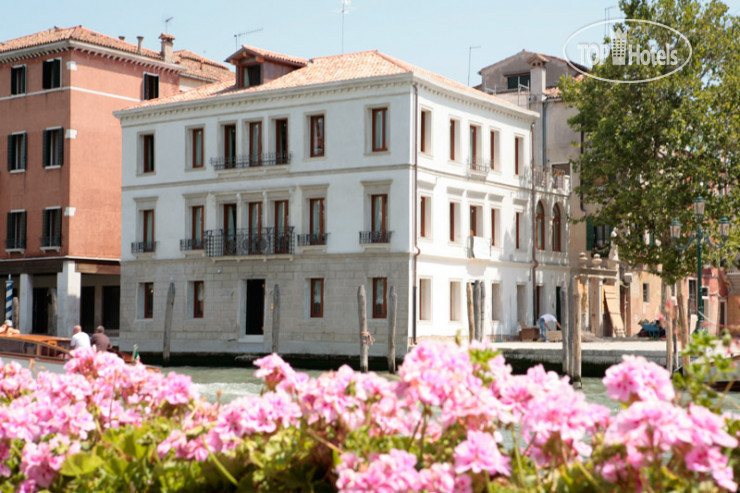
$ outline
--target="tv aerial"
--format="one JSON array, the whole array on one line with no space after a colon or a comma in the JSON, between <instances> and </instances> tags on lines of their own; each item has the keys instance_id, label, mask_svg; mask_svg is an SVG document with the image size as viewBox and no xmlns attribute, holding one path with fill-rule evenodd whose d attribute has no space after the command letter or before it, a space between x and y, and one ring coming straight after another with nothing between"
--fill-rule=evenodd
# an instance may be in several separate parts
<instances>
[{"instance_id":1,"label":"tv aerial","mask_svg":"<svg viewBox=\"0 0 740 493\"><path fill-rule=\"evenodd\" d=\"M251 34L263 31L263 28L260 28L252 30L246 31L240 33L234 34L235 46L235 50L238 50L239 39L248 35Z\"/></svg>"}]
</instances>

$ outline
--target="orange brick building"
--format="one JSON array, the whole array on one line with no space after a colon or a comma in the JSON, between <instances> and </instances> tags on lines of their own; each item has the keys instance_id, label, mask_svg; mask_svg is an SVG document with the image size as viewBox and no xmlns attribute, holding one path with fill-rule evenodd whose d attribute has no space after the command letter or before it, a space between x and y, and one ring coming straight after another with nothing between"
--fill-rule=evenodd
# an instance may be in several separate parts
<instances>
[{"instance_id":1,"label":"orange brick building","mask_svg":"<svg viewBox=\"0 0 740 493\"><path fill-rule=\"evenodd\" d=\"M143 37L135 44L78 27L56 28L0 43L0 156L7 156L7 167L0 170L0 235L4 235L0 249L0 279L12 278L19 308L16 324L25 334L32 332L71 335L72 326L80 322L88 332L98 323L115 330L118 326L120 289L121 127L111 112L143 100L169 96L214 81L234 79L227 67L187 51L173 51L174 36L162 34L160 52L143 48Z\"/></svg>"}]
</instances>

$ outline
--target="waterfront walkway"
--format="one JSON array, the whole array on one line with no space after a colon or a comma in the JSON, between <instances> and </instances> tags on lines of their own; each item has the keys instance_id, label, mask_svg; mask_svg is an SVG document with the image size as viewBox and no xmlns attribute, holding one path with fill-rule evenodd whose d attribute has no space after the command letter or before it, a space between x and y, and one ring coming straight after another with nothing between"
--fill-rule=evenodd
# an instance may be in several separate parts
<instances>
[{"instance_id":1,"label":"waterfront walkway","mask_svg":"<svg viewBox=\"0 0 740 493\"><path fill-rule=\"evenodd\" d=\"M594 342L582 342L582 359L583 375L600 375L609 366L620 363L623 355L639 355L662 366L666 364L666 340L624 339L602 339ZM563 354L562 342L495 342L494 346L501 350L506 360L516 368L527 367L542 363L551 368L558 369L562 368Z\"/></svg>"}]
</instances>

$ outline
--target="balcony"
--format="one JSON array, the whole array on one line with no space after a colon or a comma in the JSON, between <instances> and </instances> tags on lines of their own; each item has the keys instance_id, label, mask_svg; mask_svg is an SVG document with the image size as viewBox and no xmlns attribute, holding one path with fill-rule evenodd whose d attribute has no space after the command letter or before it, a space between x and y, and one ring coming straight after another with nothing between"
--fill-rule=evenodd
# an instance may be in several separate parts
<instances>
[{"instance_id":1,"label":"balcony","mask_svg":"<svg viewBox=\"0 0 740 493\"><path fill-rule=\"evenodd\" d=\"M327 241L328 233L322 233L318 234L303 234L297 235L298 246L315 246L326 245Z\"/></svg>"},{"instance_id":2,"label":"balcony","mask_svg":"<svg viewBox=\"0 0 740 493\"><path fill-rule=\"evenodd\" d=\"M359 238L360 244L387 244L391 242L392 231L360 231L359 234Z\"/></svg>"},{"instance_id":3,"label":"balcony","mask_svg":"<svg viewBox=\"0 0 740 493\"><path fill-rule=\"evenodd\" d=\"M547 191L559 192L566 194L570 193L570 177L562 171L556 169L537 167L535 167L534 174L535 187Z\"/></svg>"},{"instance_id":4,"label":"balcony","mask_svg":"<svg viewBox=\"0 0 740 493\"><path fill-rule=\"evenodd\" d=\"M16 238L12 238L8 237L6 240L6 250L22 250L26 248L26 237Z\"/></svg>"},{"instance_id":5,"label":"balcony","mask_svg":"<svg viewBox=\"0 0 740 493\"><path fill-rule=\"evenodd\" d=\"M222 156L211 158L210 163L216 171L232 169L241 169L278 166L286 165L290 164L292 154L288 152L271 152L258 155L252 154L248 155L226 156Z\"/></svg>"},{"instance_id":6,"label":"balcony","mask_svg":"<svg viewBox=\"0 0 740 493\"><path fill-rule=\"evenodd\" d=\"M61 248L61 235L56 235L54 236L41 236L40 241L41 248Z\"/></svg>"},{"instance_id":7,"label":"balcony","mask_svg":"<svg viewBox=\"0 0 740 493\"><path fill-rule=\"evenodd\" d=\"M180 239L180 250L183 251L201 250L204 249L204 238L190 238L188 239Z\"/></svg>"},{"instance_id":8,"label":"balcony","mask_svg":"<svg viewBox=\"0 0 740 493\"><path fill-rule=\"evenodd\" d=\"M143 241L139 242L131 242L131 254L150 253L155 252L156 248L157 242L150 242L152 241L146 242Z\"/></svg>"},{"instance_id":9,"label":"balcony","mask_svg":"<svg viewBox=\"0 0 740 493\"><path fill-rule=\"evenodd\" d=\"M490 169L490 162L483 160L479 155L474 158L469 159L468 164L469 169L471 174L485 178L485 177Z\"/></svg>"},{"instance_id":10,"label":"balcony","mask_svg":"<svg viewBox=\"0 0 740 493\"><path fill-rule=\"evenodd\" d=\"M295 242L294 227L287 227L287 232L279 232L272 228L264 228L257 232L241 229L226 232L222 229L206 231L204 246L208 257L234 256L265 255L294 254L295 248Z\"/></svg>"}]
</instances>

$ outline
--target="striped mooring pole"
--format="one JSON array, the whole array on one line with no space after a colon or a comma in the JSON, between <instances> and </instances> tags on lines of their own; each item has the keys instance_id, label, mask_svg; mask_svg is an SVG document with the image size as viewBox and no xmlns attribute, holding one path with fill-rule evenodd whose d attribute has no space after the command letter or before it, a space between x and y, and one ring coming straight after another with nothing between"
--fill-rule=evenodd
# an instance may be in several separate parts
<instances>
[{"instance_id":1,"label":"striped mooring pole","mask_svg":"<svg viewBox=\"0 0 740 493\"><path fill-rule=\"evenodd\" d=\"M13 302L12 304L13 292L13 283L10 273L5 283L6 287L6 292L5 315L5 320L12 320L12 310Z\"/></svg>"}]
</instances>

